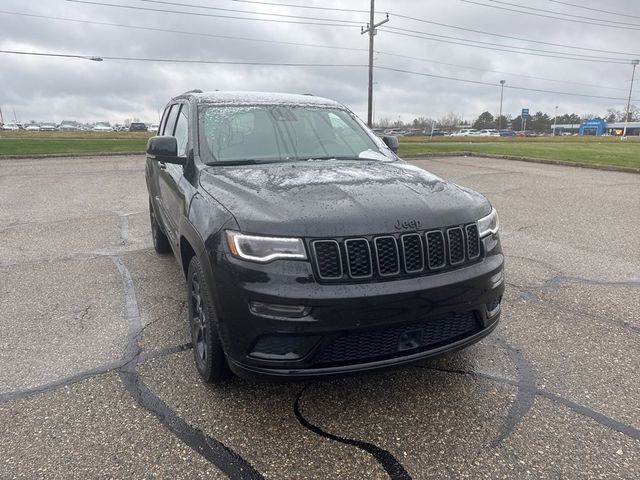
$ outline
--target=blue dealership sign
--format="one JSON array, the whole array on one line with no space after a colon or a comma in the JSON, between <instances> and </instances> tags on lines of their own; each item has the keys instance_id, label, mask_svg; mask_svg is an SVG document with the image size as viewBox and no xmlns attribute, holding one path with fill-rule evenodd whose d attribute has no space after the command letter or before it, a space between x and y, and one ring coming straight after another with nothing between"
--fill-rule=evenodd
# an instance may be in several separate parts
<instances>
[{"instance_id":1,"label":"blue dealership sign","mask_svg":"<svg viewBox=\"0 0 640 480\"><path fill-rule=\"evenodd\" d=\"M521 113L521 117L524 118L528 118L529 116L529 109L527 108L523 108Z\"/></svg>"}]
</instances>

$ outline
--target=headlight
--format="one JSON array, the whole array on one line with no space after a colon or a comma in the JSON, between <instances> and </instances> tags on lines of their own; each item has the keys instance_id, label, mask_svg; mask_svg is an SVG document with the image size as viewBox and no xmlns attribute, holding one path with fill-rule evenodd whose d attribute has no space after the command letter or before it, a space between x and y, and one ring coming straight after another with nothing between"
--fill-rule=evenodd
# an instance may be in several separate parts
<instances>
[{"instance_id":1,"label":"headlight","mask_svg":"<svg viewBox=\"0 0 640 480\"><path fill-rule=\"evenodd\" d=\"M485 217L478 220L478 225L479 235L481 238L486 236L490 234L496 234L499 229L499 221L497 211L494 209L492 209L491 213Z\"/></svg>"},{"instance_id":2,"label":"headlight","mask_svg":"<svg viewBox=\"0 0 640 480\"><path fill-rule=\"evenodd\" d=\"M229 248L233 256L239 258L246 260L263 263L267 263L277 259L289 259L306 260L307 256L302 239L296 238L284 238L246 235L233 231L226 231L226 235Z\"/></svg>"}]
</instances>

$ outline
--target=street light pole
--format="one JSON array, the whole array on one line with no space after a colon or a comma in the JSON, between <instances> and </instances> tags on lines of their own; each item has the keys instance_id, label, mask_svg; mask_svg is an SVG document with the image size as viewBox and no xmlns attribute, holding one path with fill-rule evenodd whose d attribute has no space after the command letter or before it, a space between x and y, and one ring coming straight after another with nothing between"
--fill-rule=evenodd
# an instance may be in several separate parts
<instances>
[{"instance_id":1,"label":"street light pole","mask_svg":"<svg viewBox=\"0 0 640 480\"><path fill-rule=\"evenodd\" d=\"M502 125L502 114L503 100L503 96L504 84L507 82L504 80L500 80L501 88L500 102L499 115L498 129L500 132Z\"/></svg>"},{"instance_id":2,"label":"street light pole","mask_svg":"<svg viewBox=\"0 0 640 480\"><path fill-rule=\"evenodd\" d=\"M636 59L631 61L633 66L631 82L628 100L627 108L626 113L625 124L623 133L623 137L626 137L627 131L627 125L629 120L630 112L630 105L632 94L634 79L636 66L640 63L640 60Z\"/></svg>"},{"instance_id":3,"label":"street light pole","mask_svg":"<svg viewBox=\"0 0 640 480\"><path fill-rule=\"evenodd\" d=\"M374 6L375 0L371 0L370 13L370 21L366 28L361 28L361 34L369 33L369 72L368 95L368 105L367 124L371 129L373 120L373 75L374 37L377 32L377 27L386 23L389 21L388 13L386 19L374 24L375 7Z\"/></svg>"},{"instance_id":4,"label":"street light pole","mask_svg":"<svg viewBox=\"0 0 640 480\"><path fill-rule=\"evenodd\" d=\"M557 115L558 113L558 106L555 106L555 111L553 129L553 136L556 136Z\"/></svg>"}]
</instances>

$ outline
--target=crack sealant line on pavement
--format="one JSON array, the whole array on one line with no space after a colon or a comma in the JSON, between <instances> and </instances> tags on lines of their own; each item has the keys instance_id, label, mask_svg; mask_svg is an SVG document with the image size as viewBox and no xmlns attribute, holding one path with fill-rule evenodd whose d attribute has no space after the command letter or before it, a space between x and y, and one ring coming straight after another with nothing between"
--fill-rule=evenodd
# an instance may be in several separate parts
<instances>
[{"instance_id":1,"label":"crack sealant line on pavement","mask_svg":"<svg viewBox=\"0 0 640 480\"><path fill-rule=\"evenodd\" d=\"M294 403L294 413L299 423L312 432L325 438L358 448L372 455L387 473L392 480L411 480L411 477L402 465L390 452L370 443L358 440L345 438L325 431L308 421L302 414L300 410L300 399L309 386L307 384L298 394Z\"/></svg>"},{"instance_id":2,"label":"crack sealant line on pavement","mask_svg":"<svg viewBox=\"0 0 640 480\"><path fill-rule=\"evenodd\" d=\"M636 440L640 440L640 430L632 426L613 419L588 407L584 406L560 396L552 392L538 388L533 388L529 385L519 383L518 381L485 373L462 370L447 369L424 366L420 366L419 368L443 373L454 374L479 378L524 389L528 389L535 395L540 396L569 408L576 413L591 419L603 426L623 434Z\"/></svg>"},{"instance_id":3,"label":"crack sealant line on pavement","mask_svg":"<svg viewBox=\"0 0 640 480\"><path fill-rule=\"evenodd\" d=\"M519 350L515 349L508 342L498 335L497 340L504 346L515 365L518 377L518 385L525 385L529 388L522 388L518 387L516 397L512 403L506 416L501 430L490 444L491 448L496 448L505 440L509 437L529 412L533 406L535 400L536 378L534 370Z\"/></svg>"},{"instance_id":4,"label":"crack sealant line on pavement","mask_svg":"<svg viewBox=\"0 0 640 480\"><path fill-rule=\"evenodd\" d=\"M113 255L112 259L120 274L124 293L129 330L126 354L126 363L116 371L126 389L136 402L155 416L170 431L179 439L214 465L232 479L250 480L263 478L261 474L245 459L219 441L207 435L200 430L190 425L149 389L137 373L137 367L141 354L141 349L138 342L143 330L133 282L129 272L121 258Z\"/></svg>"}]
</instances>

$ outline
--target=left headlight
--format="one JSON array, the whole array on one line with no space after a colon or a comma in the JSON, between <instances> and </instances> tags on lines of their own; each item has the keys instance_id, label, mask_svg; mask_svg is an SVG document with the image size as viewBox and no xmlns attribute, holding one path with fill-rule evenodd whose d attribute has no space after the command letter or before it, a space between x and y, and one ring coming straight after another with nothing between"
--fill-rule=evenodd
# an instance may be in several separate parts
<instances>
[{"instance_id":1,"label":"left headlight","mask_svg":"<svg viewBox=\"0 0 640 480\"><path fill-rule=\"evenodd\" d=\"M490 214L478 220L478 225L479 235L481 238L486 236L490 234L494 234L498 233L499 227L499 221L497 211L493 208Z\"/></svg>"},{"instance_id":2,"label":"left headlight","mask_svg":"<svg viewBox=\"0 0 640 480\"><path fill-rule=\"evenodd\" d=\"M237 258L262 263L267 263L279 259L285 259L306 260L307 257L303 241L298 238L287 238L246 235L235 231L226 231L227 242L232 255Z\"/></svg>"}]
</instances>

